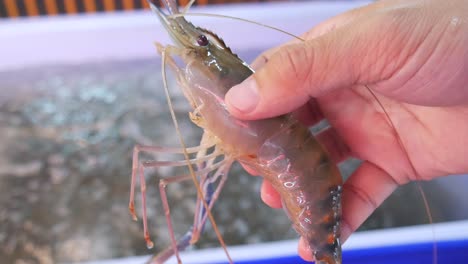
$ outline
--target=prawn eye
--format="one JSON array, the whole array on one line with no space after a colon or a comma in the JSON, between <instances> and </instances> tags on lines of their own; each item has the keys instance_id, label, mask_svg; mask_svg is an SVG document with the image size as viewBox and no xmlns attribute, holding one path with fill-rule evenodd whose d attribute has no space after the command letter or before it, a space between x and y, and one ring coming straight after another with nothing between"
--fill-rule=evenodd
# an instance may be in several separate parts
<instances>
[{"instance_id":1,"label":"prawn eye","mask_svg":"<svg viewBox=\"0 0 468 264\"><path fill-rule=\"evenodd\" d=\"M209 43L207 37L204 35L199 35L197 39L197 41L198 45L203 46L207 46Z\"/></svg>"}]
</instances>

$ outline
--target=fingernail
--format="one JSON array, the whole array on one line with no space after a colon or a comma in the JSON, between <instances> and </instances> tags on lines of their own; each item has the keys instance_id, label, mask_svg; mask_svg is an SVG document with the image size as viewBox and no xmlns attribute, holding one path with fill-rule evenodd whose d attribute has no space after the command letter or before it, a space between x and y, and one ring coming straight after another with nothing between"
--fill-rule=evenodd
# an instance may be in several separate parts
<instances>
[{"instance_id":1,"label":"fingernail","mask_svg":"<svg viewBox=\"0 0 468 264\"><path fill-rule=\"evenodd\" d=\"M255 109L260 99L256 82L254 78L249 78L238 85L232 87L229 91L226 96L226 100L232 107L236 108L239 112L246 113L250 112Z\"/></svg>"},{"instance_id":2,"label":"fingernail","mask_svg":"<svg viewBox=\"0 0 468 264\"><path fill-rule=\"evenodd\" d=\"M341 243L344 243L347 239L352 233L353 232L349 225L344 221L342 221L341 228L340 233L341 231L341 237L340 235Z\"/></svg>"}]
</instances>

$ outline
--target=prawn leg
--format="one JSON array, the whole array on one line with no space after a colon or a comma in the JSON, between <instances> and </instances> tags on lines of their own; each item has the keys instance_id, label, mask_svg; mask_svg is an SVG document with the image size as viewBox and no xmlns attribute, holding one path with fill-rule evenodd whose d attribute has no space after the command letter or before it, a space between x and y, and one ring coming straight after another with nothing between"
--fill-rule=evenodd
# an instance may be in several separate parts
<instances>
[{"instance_id":1,"label":"prawn leg","mask_svg":"<svg viewBox=\"0 0 468 264\"><path fill-rule=\"evenodd\" d=\"M175 255L179 263L182 263L178 252L185 249L190 245L196 243L199 239L200 235L204 228L207 218L207 212L201 202L197 201L196 211L197 211L193 224L185 234L176 242L172 226L172 222L170 216L170 210L167 199L166 188L168 184L192 179L190 174L189 174L167 179L162 179L159 184L160 193L162 199L168 225L170 232L172 243L170 246L155 256L149 261L146 263L151 264L163 263L168 260L171 256ZM219 196L220 193L226 181L227 172L231 168L232 161L223 160L210 166L203 170L198 172L197 174L201 173L200 177L202 189L205 194L205 200L211 210ZM213 186L218 179L220 181L213 192ZM214 174L210 173L215 170Z\"/></svg>"},{"instance_id":2,"label":"prawn leg","mask_svg":"<svg viewBox=\"0 0 468 264\"><path fill-rule=\"evenodd\" d=\"M139 174L140 184L141 189L143 218L144 235L148 248L152 248L154 245L150 238L147 221L146 198L146 183L144 174L145 168L156 168L166 166L171 166L173 167L207 163L209 166L200 165L203 169L195 171L195 174L199 176L201 182L205 182L205 179L210 172L216 170L223 165L224 160L214 164L214 160L221 155L215 150L213 153L187 161L187 160L167 162L168 161L154 161L138 162L138 153L140 149L136 146L134 153L135 157L134 164L138 164L132 174L132 186L133 188L135 184L136 174ZM161 192L161 197L165 213L172 244L172 247L176 249L175 252L179 261L180 261L178 254L175 237L174 235L167 196L165 190L165 188L168 184L192 179L190 174L174 176L165 179L161 179L159 184ZM167 152L178 153L176 149L164 149L165 151L160 152L160 148L156 147L144 147L145 150L151 150L157 153L169 153ZM134 212L134 189L132 188L129 207L132 214ZM193 151L199 149L198 154L199 152L206 153L207 148L200 148L196 147L187 150L196 153ZM136 216L137 215L133 215L135 220Z\"/></svg>"},{"instance_id":3,"label":"prawn leg","mask_svg":"<svg viewBox=\"0 0 468 264\"><path fill-rule=\"evenodd\" d=\"M198 121L192 120L196 124L200 126L203 125L203 118L196 112L200 112L199 100L195 100L194 96L190 90L191 86L180 69L168 54L175 54L181 57L186 57L187 49L175 47L176 46L163 46L157 42L156 45L162 57L162 68L163 84L165 91L166 97L173 121L176 130L182 147L186 146L185 145L183 138L180 132L179 126L173 108L168 88L165 67L167 62L176 74L178 81L183 93L189 102L193 109L196 109L194 114L191 116L199 116ZM193 182L197 190L198 200L205 209L206 210L206 214L212 224L215 233L230 263L234 263L233 262L227 250L227 248L223 238L210 211L210 207L204 197L204 195L199 183L196 178L195 173L191 164L188 164L188 168L190 172ZM162 14L158 12L157 8L151 4L151 8L158 13L159 18L164 20L165 19ZM184 156L188 161L188 153L184 151Z\"/></svg>"},{"instance_id":4,"label":"prawn leg","mask_svg":"<svg viewBox=\"0 0 468 264\"><path fill-rule=\"evenodd\" d=\"M171 162L163 161L138 162L138 153L136 153L136 158L133 162L137 164L135 169L132 170L132 189L130 195L129 209L132 215L133 219L136 219L136 215L134 209L134 187L137 173L139 174L141 194L142 198L143 222L144 232L144 236L147 243L147 248L152 248L154 244L153 243L150 238L149 233L147 226L146 194L146 181L144 176L144 172L145 168L156 168L166 166L170 166L174 167L181 166L187 166L187 161L184 160L180 161L175 161ZM208 157L202 157L204 158L190 160L189 163L190 164L198 162L202 162ZM216 153L212 153L209 158L216 157ZM164 153L163 151L159 153Z\"/></svg>"},{"instance_id":5,"label":"prawn leg","mask_svg":"<svg viewBox=\"0 0 468 264\"><path fill-rule=\"evenodd\" d=\"M129 206L129 210L133 220L137 221L137 217L135 212L134 199L134 195L135 183L136 179L139 169L139 153L142 152L157 154L166 153L183 154L183 148L168 148L162 147L148 146L136 145L133 150L132 161L132 166L131 185ZM200 146L186 149L189 154L193 153L197 153L203 150L207 151L206 150L212 146L206 145L206 146L202 145ZM166 167L171 165L176 162L171 163L167 163ZM152 167L158 167L157 165Z\"/></svg>"},{"instance_id":6,"label":"prawn leg","mask_svg":"<svg viewBox=\"0 0 468 264\"><path fill-rule=\"evenodd\" d=\"M221 190L224 184L225 180L218 185L214 194L215 199L213 199L212 185L216 182L220 175L225 175L230 166L224 166L225 160L215 163L221 152L215 147L213 138L209 133L205 132L198 147L187 148L185 151L189 154L197 154L194 159L174 161L139 161L139 154L143 152L157 154L168 153L183 154L184 149L180 148L168 148L136 145L133 152L133 164L129 208L135 220L136 216L134 209L134 189L136 178L136 174L139 174L142 200L144 235L148 248L155 246L150 237L147 222L146 195L146 183L144 175L145 168L156 168L166 166L176 167L179 166L196 165L198 169L194 172L198 177L200 182L203 187L204 196L211 209ZM193 241L197 241L206 221L206 212L198 196L197 203L197 211L193 226L189 230L178 242L176 240L172 223L166 188L168 184L180 182L193 179L190 174L186 174L171 177L160 180L159 185L160 194L166 219L171 242L171 246L163 252L165 254L160 254L150 263L162 263L174 254L180 264L181 262L179 251L184 249ZM209 176L212 171L216 171L212 177ZM196 215L201 215L201 222ZM211 153L207 152L214 147Z\"/></svg>"},{"instance_id":7,"label":"prawn leg","mask_svg":"<svg viewBox=\"0 0 468 264\"><path fill-rule=\"evenodd\" d=\"M209 194L209 198L205 198L209 207L208 210L211 210L217 200L222 189L227 179L228 172L232 166L233 160L228 160L224 160L225 163L211 176L205 177L201 183L202 189L205 193ZM196 211L194 218L194 226L193 235L191 243L192 244L196 243L199 239L199 237L202 232L207 219L207 211L204 207L200 200L197 200ZM216 181L220 181L213 192L212 187Z\"/></svg>"}]
</instances>

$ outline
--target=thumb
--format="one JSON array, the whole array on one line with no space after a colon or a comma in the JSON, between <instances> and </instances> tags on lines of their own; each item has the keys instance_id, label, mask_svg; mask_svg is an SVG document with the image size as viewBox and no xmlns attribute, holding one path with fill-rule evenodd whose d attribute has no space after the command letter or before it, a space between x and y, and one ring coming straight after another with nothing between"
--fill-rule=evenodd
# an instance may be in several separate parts
<instances>
[{"instance_id":1,"label":"thumb","mask_svg":"<svg viewBox=\"0 0 468 264\"><path fill-rule=\"evenodd\" d=\"M382 80L388 80L401 69L418 47L431 28L428 23L424 26L419 26L418 17L401 13L408 11L396 9L384 12L375 12L375 8L365 10L368 14L360 16L347 24L318 37L289 45L280 48L268 58L268 62L257 72L242 83L231 88L226 95L226 102L228 109L234 116L244 119L254 119L270 117L290 112L298 108L312 97L318 97L337 88L351 87L357 84L377 84ZM413 67L404 71L411 77L411 71L418 70ZM416 35L415 28L419 29ZM406 19L400 19L403 15Z\"/></svg>"},{"instance_id":2,"label":"thumb","mask_svg":"<svg viewBox=\"0 0 468 264\"><path fill-rule=\"evenodd\" d=\"M321 40L317 39L315 40L292 44L281 48L269 58L267 59L267 63L254 74L242 83L231 88L226 97L226 101L229 111L236 116L247 119L252 119L276 116L285 113L291 112L306 103L311 97L317 95L317 88L328 90L330 87L335 86L338 81L345 83L351 83L350 75L346 76L341 75L338 79L328 79L326 83L322 81L324 68L323 66L329 64L330 57L324 53L327 51L320 47ZM349 73L348 71L341 70L344 72Z\"/></svg>"}]
</instances>

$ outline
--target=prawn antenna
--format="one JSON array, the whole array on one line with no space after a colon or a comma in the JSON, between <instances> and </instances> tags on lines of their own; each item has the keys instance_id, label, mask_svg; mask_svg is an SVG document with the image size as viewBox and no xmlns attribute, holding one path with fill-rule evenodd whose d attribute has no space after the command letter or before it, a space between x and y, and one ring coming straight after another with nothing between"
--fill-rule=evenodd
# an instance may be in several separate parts
<instances>
[{"instance_id":1,"label":"prawn antenna","mask_svg":"<svg viewBox=\"0 0 468 264\"><path fill-rule=\"evenodd\" d=\"M162 1L167 8L168 8L170 13L173 14L184 14L192 7L196 0L190 0L184 7L181 13L179 13L178 9L175 2L173 1L167 0L163 0L165 1ZM157 5L151 0L147 0L147 1L151 8L152 5Z\"/></svg>"},{"instance_id":2,"label":"prawn antenna","mask_svg":"<svg viewBox=\"0 0 468 264\"><path fill-rule=\"evenodd\" d=\"M167 83L166 66L165 68L167 57L167 51L165 47L162 52L162 72L163 84L166 98L170 112L173 123L178 137L183 150L184 158L186 159L188 168L194 184L197 190L197 194L200 198L207 213L209 219L215 232L218 239L228 259L229 263L233 263L233 262L227 249L226 244L217 226L208 204L204 196L192 165L188 154L186 145L180 130L173 106Z\"/></svg>"},{"instance_id":3,"label":"prawn antenna","mask_svg":"<svg viewBox=\"0 0 468 264\"><path fill-rule=\"evenodd\" d=\"M414 174L417 175L417 172L410 158L407 150L398 132L397 131L395 126L390 116L377 96L367 85L364 85L383 111L389 124L393 130L398 142L400 146L404 151L406 157ZM429 203L426 195L420 182L418 180L416 183L419 192L421 195L426 213L427 214L429 223L432 225L433 247L433 264L437 264L437 245L433 219L432 213L430 209Z\"/></svg>"},{"instance_id":4,"label":"prawn antenna","mask_svg":"<svg viewBox=\"0 0 468 264\"><path fill-rule=\"evenodd\" d=\"M191 7L192 7L196 0L190 0L189 4L188 2L187 4L183 9L181 13L184 14L186 14Z\"/></svg>"},{"instance_id":5,"label":"prawn antenna","mask_svg":"<svg viewBox=\"0 0 468 264\"><path fill-rule=\"evenodd\" d=\"M178 14L172 14L168 16L174 18L178 17L191 16L214 17L219 18L223 18L235 20L253 24L273 30L280 32L301 41L305 41L306 40L296 35L281 29L271 26L258 22L243 18L236 17L227 15L216 14L202 13L182 13Z\"/></svg>"}]
</instances>

